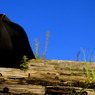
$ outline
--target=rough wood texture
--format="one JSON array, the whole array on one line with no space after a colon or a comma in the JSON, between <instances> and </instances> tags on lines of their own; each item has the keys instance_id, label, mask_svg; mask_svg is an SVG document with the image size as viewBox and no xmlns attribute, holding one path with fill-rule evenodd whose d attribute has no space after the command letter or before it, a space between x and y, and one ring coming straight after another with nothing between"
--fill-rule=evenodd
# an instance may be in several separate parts
<instances>
[{"instance_id":1,"label":"rough wood texture","mask_svg":"<svg viewBox=\"0 0 95 95\"><path fill-rule=\"evenodd\" d=\"M23 95L43 95L49 93L53 93L51 94L55 95L55 93L59 95L66 95L70 94L74 92L75 93L79 93L82 88L85 88L82 94L80 95L95 95L95 89L94 91L95 85L95 80L92 74L92 69L94 72L95 68L95 63L89 63L79 62L71 61L53 60L43 60L40 59L36 60L30 60L29 63L29 70L25 71L19 70L21 69L9 68L0 68L0 91L1 91L0 95L5 95L6 92L6 95ZM87 75L87 69L90 76L89 78Z\"/></svg>"}]
</instances>

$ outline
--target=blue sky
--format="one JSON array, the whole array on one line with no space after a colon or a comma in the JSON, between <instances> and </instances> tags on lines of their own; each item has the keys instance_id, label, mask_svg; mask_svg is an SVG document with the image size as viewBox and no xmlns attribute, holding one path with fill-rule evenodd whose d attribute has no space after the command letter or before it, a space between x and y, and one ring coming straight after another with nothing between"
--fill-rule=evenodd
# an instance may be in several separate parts
<instances>
[{"instance_id":1,"label":"blue sky","mask_svg":"<svg viewBox=\"0 0 95 95\"><path fill-rule=\"evenodd\" d=\"M14 22L22 26L26 32L28 36L29 40L30 43L34 53L35 53L35 44L34 39L37 38L38 38L39 42L39 51L40 55L43 53L45 44L45 36L47 31L50 31L50 34L48 48L47 53L45 58L48 59L70 60L76 60L76 55L78 51L82 48L91 50L92 54L95 54L95 0L1 0L0 3L0 12L2 15L4 12L7 16L9 18ZM83 54L81 51L81 56L83 56Z\"/></svg>"}]
</instances>

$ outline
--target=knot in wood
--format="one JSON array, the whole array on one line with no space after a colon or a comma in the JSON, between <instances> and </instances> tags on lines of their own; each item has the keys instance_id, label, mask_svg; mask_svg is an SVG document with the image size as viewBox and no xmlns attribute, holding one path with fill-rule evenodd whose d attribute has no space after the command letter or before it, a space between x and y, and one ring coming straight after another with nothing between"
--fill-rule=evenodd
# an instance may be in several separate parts
<instances>
[{"instance_id":1,"label":"knot in wood","mask_svg":"<svg viewBox=\"0 0 95 95\"><path fill-rule=\"evenodd\" d=\"M8 93L9 92L9 88L8 87L4 87L3 90L4 93Z\"/></svg>"}]
</instances>

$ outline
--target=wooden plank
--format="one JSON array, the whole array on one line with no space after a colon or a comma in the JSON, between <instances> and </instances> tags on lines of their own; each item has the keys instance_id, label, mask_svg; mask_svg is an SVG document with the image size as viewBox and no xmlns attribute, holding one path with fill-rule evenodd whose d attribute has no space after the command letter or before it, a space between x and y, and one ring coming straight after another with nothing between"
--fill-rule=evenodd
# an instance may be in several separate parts
<instances>
[{"instance_id":1,"label":"wooden plank","mask_svg":"<svg viewBox=\"0 0 95 95\"><path fill-rule=\"evenodd\" d=\"M48 95L49 94L53 94L54 95L56 94L61 95L65 95L63 94L68 95L72 94L75 95L95 95L95 90L93 89L84 89L77 87L61 86L46 86L46 94Z\"/></svg>"},{"instance_id":2,"label":"wooden plank","mask_svg":"<svg viewBox=\"0 0 95 95\"><path fill-rule=\"evenodd\" d=\"M31 60L29 63L29 68L26 72L19 69L13 68L0 68L0 91L2 92L5 87L9 88L9 93L15 94L15 93L19 94L18 92L22 93L41 94L45 93L45 86L46 88L46 92L60 93L60 94L65 93L72 93L71 90L73 90L69 87L74 86L73 91L76 91L78 93L79 90L74 89L77 88L75 87L81 88L79 87L83 88L89 85L89 89L86 90L86 92L91 94L92 95L94 95L95 94L95 89L94 91L95 85L95 81L92 81L92 77L91 78L88 79L86 75L85 64L84 62L65 61L56 60ZM89 74L92 76L91 74L92 69L94 72L95 68L95 64L94 63L90 63L89 66ZM67 88L64 88L64 86L68 86L68 90ZM47 87L49 86L52 86L52 88ZM40 86L41 86L41 88L37 88ZM4 94L3 92L2 94ZM94 94L92 94L93 92ZM57 86L59 87L56 87Z\"/></svg>"},{"instance_id":3,"label":"wooden plank","mask_svg":"<svg viewBox=\"0 0 95 95\"><path fill-rule=\"evenodd\" d=\"M44 95L45 91L45 87L36 85L16 85L4 84L0 84L0 90L2 93L6 93L19 94L24 93L31 94L35 93L33 94L40 94ZM0 95L1 95L1 94L0 93Z\"/></svg>"}]
</instances>

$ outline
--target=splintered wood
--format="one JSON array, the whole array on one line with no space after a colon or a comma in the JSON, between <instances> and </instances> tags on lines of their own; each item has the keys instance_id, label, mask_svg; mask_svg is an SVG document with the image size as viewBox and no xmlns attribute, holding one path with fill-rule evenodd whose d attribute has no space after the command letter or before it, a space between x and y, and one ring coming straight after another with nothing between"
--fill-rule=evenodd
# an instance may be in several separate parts
<instances>
[{"instance_id":1,"label":"splintered wood","mask_svg":"<svg viewBox=\"0 0 95 95\"><path fill-rule=\"evenodd\" d=\"M19 70L21 69L11 68L0 68L0 95L78 95L81 91L81 94L80 95L95 95L95 81L92 74L92 69L94 73L95 67L95 63L89 63L79 62L71 61L53 60L45 60L40 59L36 60L30 60L29 63L29 68L27 71ZM87 76L87 68L90 76L90 77Z\"/></svg>"}]
</instances>

